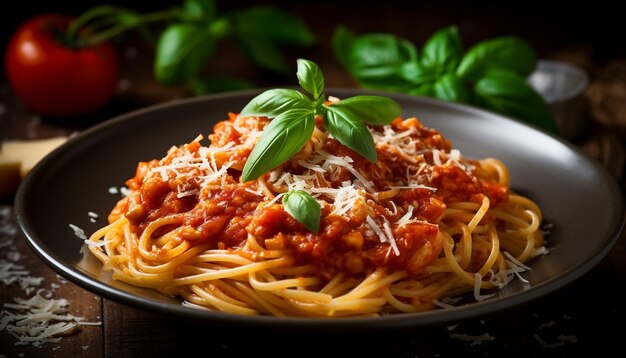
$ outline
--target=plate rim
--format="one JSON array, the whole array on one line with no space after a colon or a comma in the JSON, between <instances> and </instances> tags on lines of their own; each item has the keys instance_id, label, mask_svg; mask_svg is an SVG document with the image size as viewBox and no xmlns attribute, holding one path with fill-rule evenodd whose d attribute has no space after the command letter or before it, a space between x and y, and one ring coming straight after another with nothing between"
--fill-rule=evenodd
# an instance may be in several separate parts
<instances>
[{"instance_id":1,"label":"plate rim","mask_svg":"<svg viewBox=\"0 0 626 358\"><path fill-rule=\"evenodd\" d=\"M174 318L206 323L223 324L240 327L244 326L249 327L304 329L323 329L359 331L386 328L423 327L461 321L491 314L537 300L568 285L595 267L612 249L619 238L625 224L624 209L624 196L616 181L600 163L571 143L540 128L503 115L476 107L429 98L400 94L349 88L330 88L326 89L326 93L361 94L380 94L394 98L470 113L479 116L489 116L530 128L557 141L591 164L599 174L612 183L608 190L618 195L617 204L620 209L622 220L615 228L606 242L591 259L574 265L568 270L525 291L517 292L511 296L499 297L443 310L433 310L415 313L405 313L373 317L302 318L298 317L246 316L175 305L136 295L118 288L110 286L70 265L64 264L59 256L46 250L45 240L37 237L27 218L25 200L29 188L43 170L58 157L71 150L74 145L90 138L93 134L137 117L167 108L235 98L251 97L269 88L261 88L173 100L142 108L113 117L89 128L75 136L43 158L33 169L21 184L15 197L14 207L18 226L22 232L30 249L49 267L64 277L81 287L108 299L145 310L155 311Z\"/></svg>"}]
</instances>

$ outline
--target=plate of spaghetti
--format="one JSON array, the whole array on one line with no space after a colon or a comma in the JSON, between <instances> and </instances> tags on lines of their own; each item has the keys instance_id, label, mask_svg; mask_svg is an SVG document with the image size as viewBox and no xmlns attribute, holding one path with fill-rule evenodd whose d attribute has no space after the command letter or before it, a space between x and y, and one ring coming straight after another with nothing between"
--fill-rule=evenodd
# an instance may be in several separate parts
<instances>
[{"instance_id":1,"label":"plate of spaghetti","mask_svg":"<svg viewBox=\"0 0 626 358\"><path fill-rule=\"evenodd\" d=\"M18 220L34 252L58 273L94 292L117 301L189 319L226 324L267 325L289 327L377 328L439 324L480 316L533 300L568 284L596 265L610 250L621 230L624 214L622 193L606 171L570 144L540 130L487 111L425 98L387 94L401 107L401 114L382 124L368 124L366 128L375 146L375 161L346 144L330 119L302 117L310 133L281 164L274 161L281 152L265 154L266 169L246 168L262 144L281 118L243 114L241 110L262 92L248 91L182 100L137 111L106 122L80 134L45 158L29 175L17 194L16 207ZM372 96L380 93L346 89L327 89L324 105L338 113L351 96ZM287 151L295 132L289 132L277 146Z\"/></svg>"}]
</instances>

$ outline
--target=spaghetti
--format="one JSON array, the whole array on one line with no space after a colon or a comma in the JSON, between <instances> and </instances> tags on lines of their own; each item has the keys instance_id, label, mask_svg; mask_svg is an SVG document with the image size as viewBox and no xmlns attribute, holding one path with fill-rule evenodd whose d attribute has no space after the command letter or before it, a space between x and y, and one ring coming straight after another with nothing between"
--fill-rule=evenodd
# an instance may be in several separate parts
<instances>
[{"instance_id":1,"label":"spaghetti","mask_svg":"<svg viewBox=\"0 0 626 358\"><path fill-rule=\"evenodd\" d=\"M510 192L507 168L498 159L467 160L437 131L424 127L416 118L396 119L390 125L371 127L379 160L373 164L342 145L326 132L318 120L312 138L295 157L254 181L240 182L241 169L268 121L265 117L246 117L230 114L229 119L216 124L208 147L201 145L202 137L179 147L172 147L163 159L139 163L135 176L126 183L132 192L118 203L109 216L110 224L95 232L88 241L89 248L116 280L182 297L186 304L239 314L263 314L279 316L347 316L428 310L445 304L445 298L473 291L477 300L488 298L481 290L503 287L527 267L523 263L545 250L541 229L541 211L533 201ZM279 197L293 188L309 192L323 207L319 233L313 234L285 211Z\"/></svg>"}]
</instances>

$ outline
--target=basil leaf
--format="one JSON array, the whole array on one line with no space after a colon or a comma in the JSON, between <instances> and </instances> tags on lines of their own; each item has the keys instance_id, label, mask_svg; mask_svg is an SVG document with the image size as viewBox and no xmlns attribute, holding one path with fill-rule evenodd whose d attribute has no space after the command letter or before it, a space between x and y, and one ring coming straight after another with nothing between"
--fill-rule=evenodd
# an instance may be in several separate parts
<instances>
[{"instance_id":1,"label":"basil leaf","mask_svg":"<svg viewBox=\"0 0 626 358\"><path fill-rule=\"evenodd\" d=\"M536 54L530 45L522 39L515 37L501 37L483 41L477 44L466 53L457 69L457 75L464 79L476 80L486 71L490 69L504 69L513 71L522 77L527 77L534 69L536 62Z\"/></svg>"},{"instance_id":2,"label":"basil leaf","mask_svg":"<svg viewBox=\"0 0 626 358\"><path fill-rule=\"evenodd\" d=\"M417 61L417 51L411 43L401 38L388 34L369 34L355 38L351 45L348 58L348 69L354 78L365 87L386 90L401 90L405 88L410 88L411 82L404 79L402 67L405 63Z\"/></svg>"},{"instance_id":3,"label":"basil leaf","mask_svg":"<svg viewBox=\"0 0 626 358\"><path fill-rule=\"evenodd\" d=\"M435 96L434 91L434 84L432 83L425 83L409 90L408 92L410 95L421 96L433 97Z\"/></svg>"},{"instance_id":4,"label":"basil leaf","mask_svg":"<svg viewBox=\"0 0 626 358\"><path fill-rule=\"evenodd\" d=\"M194 95L202 95L206 94L224 92L255 88L254 84L250 82L236 78L223 76L206 76L201 79L195 79L190 82Z\"/></svg>"},{"instance_id":5,"label":"basil leaf","mask_svg":"<svg viewBox=\"0 0 626 358\"><path fill-rule=\"evenodd\" d=\"M438 31L427 40L422 51L421 62L423 66L434 71L438 74L454 71L463 56L462 43L456 26L451 26Z\"/></svg>"},{"instance_id":6,"label":"basil leaf","mask_svg":"<svg viewBox=\"0 0 626 358\"><path fill-rule=\"evenodd\" d=\"M248 36L252 35L259 40L271 44L289 44L301 46L309 46L313 45L315 41L315 37L304 22L297 17L271 6L258 6L238 11L233 14L234 26L234 31L235 35L239 35L244 34Z\"/></svg>"},{"instance_id":7,"label":"basil leaf","mask_svg":"<svg viewBox=\"0 0 626 358\"><path fill-rule=\"evenodd\" d=\"M175 23L166 28L159 37L156 50L154 68L155 76L160 83L171 85L183 84L197 75L214 51L215 41L210 32L209 28L193 23Z\"/></svg>"},{"instance_id":8,"label":"basil leaf","mask_svg":"<svg viewBox=\"0 0 626 358\"><path fill-rule=\"evenodd\" d=\"M359 120L349 107L336 105L327 106L326 115L324 119L324 123L330 133L341 143L364 157L375 164L377 158L375 144L371 134L364 123Z\"/></svg>"},{"instance_id":9,"label":"basil leaf","mask_svg":"<svg viewBox=\"0 0 626 358\"><path fill-rule=\"evenodd\" d=\"M353 67L358 68L388 66L398 66L409 61L413 61L417 59L417 51L412 43L406 40L390 34L368 34L356 38L353 43L350 53L350 61Z\"/></svg>"},{"instance_id":10,"label":"basil leaf","mask_svg":"<svg viewBox=\"0 0 626 358\"><path fill-rule=\"evenodd\" d=\"M432 70L430 70L425 67L417 61L413 61L405 63L401 66L400 73L404 79L410 82L414 85L426 83L434 81L436 79L435 75Z\"/></svg>"},{"instance_id":11,"label":"basil leaf","mask_svg":"<svg viewBox=\"0 0 626 358\"><path fill-rule=\"evenodd\" d=\"M275 117L266 127L247 160L242 173L241 180L244 182L256 179L286 161L299 151L311 138L314 128L314 114L312 109L304 109L294 108L289 109Z\"/></svg>"},{"instance_id":12,"label":"basil leaf","mask_svg":"<svg viewBox=\"0 0 626 358\"><path fill-rule=\"evenodd\" d=\"M412 82L404 79L401 73L402 70L397 68L383 67L376 68L371 68L359 69L357 73L352 74L355 80L364 88L396 92L404 92L413 86Z\"/></svg>"},{"instance_id":13,"label":"basil leaf","mask_svg":"<svg viewBox=\"0 0 626 358\"><path fill-rule=\"evenodd\" d=\"M355 35L344 26L338 26L335 30L332 37L332 47L335 55L340 64L345 67L349 67L350 57L350 50L355 37Z\"/></svg>"},{"instance_id":14,"label":"basil leaf","mask_svg":"<svg viewBox=\"0 0 626 358\"><path fill-rule=\"evenodd\" d=\"M303 93L290 89L270 89L258 95L254 98L241 110L240 114L244 116L265 116L271 118L273 118L290 109L302 109L313 110L313 104Z\"/></svg>"},{"instance_id":15,"label":"basil leaf","mask_svg":"<svg viewBox=\"0 0 626 358\"><path fill-rule=\"evenodd\" d=\"M318 234L321 216L321 205L308 193L302 190L292 190L283 196L282 201L285 211L291 215L295 219L302 224L313 233Z\"/></svg>"},{"instance_id":16,"label":"basil leaf","mask_svg":"<svg viewBox=\"0 0 626 358\"><path fill-rule=\"evenodd\" d=\"M324 80L322 72L318 65L311 61L304 59L297 59L297 76L301 87L312 95L314 100L318 99L322 95L324 91Z\"/></svg>"},{"instance_id":17,"label":"basil leaf","mask_svg":"<svg viewBox=\"0 0 626 358\"><path fill-rule=\"evenodd\" d=\"M372 125L383 125L388 124L402 114L402 110L399 104L394 100L387 97L362 95L344 99L339 102L329 106L351 117Z\"/></svg>"},{"instance_id":18,"label":"basil leaf","mask_svg":"<svg viewBox=\"0 0 626 358\"><path fill-rule=\"evenodd\" d=\"M468 92L462 80L457 77L454 73L448 73L439 78L433 85L433 92L435 97L444 100L448 101L461 102L468 102L469 97Z\"/></svg>"},{"instance_id":19,"label":"basil leaf","mask_svg":"<svg viewBox=\"0 0 626 358\"><path fill-rule=\"evenodd\" d=\"M184 0L182 7L182 14L186 20L187 19L194 21L203 21L207 22L211 20L215 17L216 11L216 5L214 0Z\"/></svg>"},{"instance_id":20,"label":"basil leaf","mask_svg":"<svg viewBox=\"0 0 626 358\"><path fill-rule=\"evenodd\" d=\"M553 114L550 108L539 94L520 76L512 71L495 69L489 71L475 83L474 89L476 100L478 104L495 111L509 115L513 117L521 119L550 131L556 134L557 129Z\"/></svg>"},{"instance_id":21,"label":"basil leaf","mask_svg":"<svg viewBox=\"0 0 626 358\"><path fill-rule=\"evenodd\" d=\"M261 67L278 73L285 74L287 73L289 69L280 51L275 44L252 33L242 33L236 35L243 50L255 64Z\"/></svg>"}]
</instances>

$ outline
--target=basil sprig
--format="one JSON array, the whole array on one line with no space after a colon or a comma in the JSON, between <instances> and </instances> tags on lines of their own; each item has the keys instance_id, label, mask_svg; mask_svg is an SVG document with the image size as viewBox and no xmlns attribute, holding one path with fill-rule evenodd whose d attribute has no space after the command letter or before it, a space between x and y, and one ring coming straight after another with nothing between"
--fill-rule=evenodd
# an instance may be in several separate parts
<instances>
[{"instance_id":1,"label":"basil sprig","mask_svg":"<svg viewBox=\"0 0 626 358\"><path fill-rule=\"evenodd\" d=\"M536 54L527 42L517 37L500 37L486 40L477 44L464 53L461 39L455 26L440 29L426 41L419 56L417 49L411 42L393 35L376 33L357 36L344 27L338 27L333 36L333 49L338 60L363 87L367 88L400 92L421 96L430 96L445 100L472 104L521 119L556 133L556 126L552 112L546 102L525 80L536 66Z\"/></svg>"},{"instance_id":2,"label":"basil sprig","mask_svg":"<svg viewBox=\"0 0 626 358\"><path fill-rule=\"evenodd\" d=\"M372 162L377 160L375 145L371 134L365 124L381 125L390 123L394 119L401 115L400 105L392 99L386 97L362 95L345 99L329 106L325 105L324 80L321 69L313 62L305 59L297 59L297 76L301 86L312 98L296 90L290 89L272 89L264 92L252 99L241 111L241 116L265 116L273 120L267 126L251 153L243 169L241 180L245 182L256 179L286 161L302 149L313 133L315 116L322 116L327 131L341 143Z\"/></svg>"},{"instance_id":3,"label":"basil sprig","mask_svg":"<svg viewBox=\"0 0 626 358\"><path fill-rule=\"evenodd\" d=\"M304 47L313 45L316 39L308 26L299 18L273 6L263 5L225 12L219 12L217 8L217 0L179 0L179 4L166 9L145 13L139 12L117 5L99 5L88 10L72 21L66 32L58 34L61 42L72 48L84 48L109 40L127 31L137 29L149 43L155 47L155 52L153 69L156 80L164 85L188 85L195 95L243 89L255 87L252 83L235 77L204 75L203 71L211 58L215 56L219 43L226 38L234 38L251 62L262 68L281 74L286 74L289 68L286 63L281 52L282 45L291 45ZM164 24L158 35L152 31L152 25Z\"/></svg>"},{"instance_id":4,"label":"basil sprig","mask_svg":"<svg viewBox=\"0 0 626 358\"><path fill-rule=\"evenodd\" d=\"M374 140L365 124L380 125L387 124L402 114L401 106L395 101L386 97L364 95L347 98L331 105L325 103L325 85L322 72L318 65L306 59L297 59L297 76L300 85L310 96L293 89L271 89L260 94L251 100L241 111L241 116L263 116L273 119L265 128L261 136L250 154L242 171L241 181L245 182L256 179L285 162L301 150L310 139L315 127L315 116L321 116L328 132L341 143L372 162L376 162L377 158ZM321 206L310 194L302 190L290 190L282 199L285 210L293 217L311 231L318 233L321 214Z\"/></svg>"},{"instance_id":5,"label":"basil sprig","mask_svg":"<svg viewBox=\"0 0 626 358\"><path fill-rule=\"evenodd\" d=\"M256 6L223 14L217 11L216 0L183 0L182 6L173 10L173 22L166 27L157 39L154 67L155 78L161 83L168 85L189 85L196 94L251 88L252 84L237 78L227 77L216 78L211 76L203 76L202 71L210 59L215 55L217 46L223 39L231 37L235 39L250 60L259 67L283 74L289 69L279 49L284 45L311 46L316 38L301 19L272 6Z\"/></svg>"}]
</instances>

